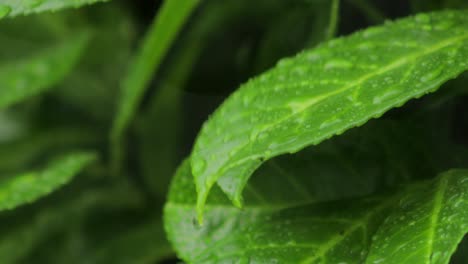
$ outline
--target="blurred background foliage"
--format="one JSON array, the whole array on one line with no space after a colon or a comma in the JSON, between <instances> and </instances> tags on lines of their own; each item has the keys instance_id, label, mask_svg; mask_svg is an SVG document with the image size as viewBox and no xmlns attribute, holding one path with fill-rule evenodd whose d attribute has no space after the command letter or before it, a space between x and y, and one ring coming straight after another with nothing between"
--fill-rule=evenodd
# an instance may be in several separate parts
<instances>
[{"instance_id":1,"label":"blurred background foliage","mask_svg":"<svg viewBox=\"0 0 468 264\"><path fill-rule=\"evenodd\" d=\"M314 46L330 37L331 0L203 0L190 17L155 74L126 136L123 178L109 175L108 135L117 106L120 84L138 44L161 5L161 1L141 0L115 0L79 9L0 20L0 67L14 60L27 57L61 39L70 37L82 30L90 31L92 39L79 63L64 81L46 93L0 111L0 176L4 177L41 166L52 157L77 148L100 150L100 161L83 172L68 185L35 203L0 213L0 263L176 263L177 259L166 240L161 221L161 211L171 177L180 161L188 155L201 124L223 99L249 78L271 67L281 58ZM412 102L400 109L396 109L369 125L350 131L345 137L328 142L305 152L318 161L307 166L323 166L332 175L341 171L333 166L335 160L326 158L359 150L358 160L348 156L349 162L369 162L398 181L410 175L432 175L449 167L466 165L468 141L468 78L467 74L446 84L440 92ZM344 35L392 19L423 11L467 7L466 0L431 0L391 1L341 0L336 36ZM427 166L415 166L409 158L435 150L439 153L426 162ZM446 156L444 150L454 145L459 150L451 156ZM383 129L370 129L377 123L384 124ZM407 158L400 153L410 153Z\"/></svg>"}]
</instances>

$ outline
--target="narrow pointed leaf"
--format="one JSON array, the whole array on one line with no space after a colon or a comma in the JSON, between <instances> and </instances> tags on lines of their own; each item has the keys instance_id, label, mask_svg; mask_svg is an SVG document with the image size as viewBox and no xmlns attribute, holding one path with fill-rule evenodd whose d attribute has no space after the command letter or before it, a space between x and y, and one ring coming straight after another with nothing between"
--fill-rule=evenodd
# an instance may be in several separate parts
<instances>
[{"instance_id":1,"label":"narrow pointed leaf","mask_svg":"<svg viewBox=\"0 0 468 264\"><path fill-rule=\"evenodd\" d=\"M68 38L55 46L52 46L32 56L15 60L4 64L0 64L0 109L3 109L11 105L50 89L65 77L76 63L84 49L89 38L87 33L82 32Z\"/></svg>"},{"instance_id":2,"label":"narrow pointed leaf","mask_svg":"<svg viewBox=\"0 0 468 264\"><path fill-rule=\"evenodd\" d=\"M246 206L242 209L234 208L218 187L214 187L207 201L204 224L200 227L196 220L197 214L196 209L195 188L188 161L181 166L173 182L165 209L165 227L169 238L181 258L190 263L318 263L325 264L348 263L420 263L419 258L410 259L415 251L436 256L434 249L429 250L425 245L432 243L442 247L436 250L448 250L441 253L449 257L454 248L466 231L466 199L468 176L468 171L448 172L431 181L417 184L383 195L327 202L311 202L301 205L295 198L299 192L299 188L289 186L290 179L281 181L278 177L253 184L249 183L246 189ZM450 189L450 197L456 196L455 199L447 199L447 211L442 215L447 218L441 228L448 232L445 237L439 234L431 239L423 222L435 217L433 207L424 205L429 201L437 200L441 191L440 187ZM264 192L269 188L264 185L273 185L289 191L290 196L277 194L280 192ZM389 224L409 218L412 213L413 218L399 228L392 229L386 228ZM392 252L400 257L381 262L375 257L381 254L391 257ZM419 221L420 225L409 225L412 221ZM403 255L414 262L405 262ZM409 250L399 252L405 245ZM387 236L393 243L387 245ZM449 263L444 261L432 263ZM441 186L442 181L446 187ZM408 209L419 209L414 211Z\"/></svg>"},{"instance_id":3,"label":"narrow pointed leaf","mask_svg":"<svg viewBox=\"0 0 468 264\"><path fill-rule=\"evenodd\" d=\"M115 145L113 150L115 158L119 160L120 150L119 142L122 136L134 115L149 83L151 81L152 75L156 72L169 48L170 48L177 35L196 6L199 0L186 0L178 1L166 0L160 10L143 41L140 49L136 55L133 62L130 66L127 74L122 82L121 89L120 101L111 132L112 143Z\"/></svg>"},{"instance_id":4,"label":"narrow pointed leaf","mask_svg":"<svg viewBox=\"0 0 468 264\"><path fill-rule=\"evenodd\" d=\"M21 15L50 11L48 12L55 11L67 8L77 8L82 6L105 1L110 1L108 0L20 0L22 1L14 0L0 0L0 19L6 17L13 17Z\"/></svg>"},{"instance_id":5,"label":"narrow pointed leaf","mask_svg":"<svg viewBox=\"0 0 468 264\"><path fill-rule=\"evenodd\" d=\"M229 98L224 103L203 126L192 153L191 162L198 194L198 208L200 220L205 201L212 186L217 183L237 207L242 205L242 190L251 174L265 160L281 154L297 152L307 146L313 145L353 127L361 125L371 118L378 117L391 108L400 106L410 99L419 97L435 90L444 82L457 76L468 68L468 11L442 11L414 16L362 31L347 37L336 39L291 58L280 61L276 67L260 76L249 81Z\"/></svg>"},{"instance_id":6,"label":"narrow pointed leaf","mask_svg":"<svg viewBox=\"0 0 468 264\"><path fill-rule=\"evenodd\" d=\"M24 204L30 203L52 192L68 182L85 167L95 160L95 155L88 153L77 153L67 155L52 162L44 169L21 174L4 178L0 182L0 211L12 209Z\"/></svg>"}]
</instances>

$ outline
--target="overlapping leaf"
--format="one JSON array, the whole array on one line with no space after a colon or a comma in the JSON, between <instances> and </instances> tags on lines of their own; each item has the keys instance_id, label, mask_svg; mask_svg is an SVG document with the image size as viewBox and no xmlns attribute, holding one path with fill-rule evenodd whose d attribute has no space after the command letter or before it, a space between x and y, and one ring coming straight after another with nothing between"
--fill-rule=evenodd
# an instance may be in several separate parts
<instances>
[{"instance_id":1,"label":"overlapping leaf","mask_svg":"<svg viewBox=\"0 0 468 264\"><path fill-rule=\"evenodd\" d=\"M307 185L293 184L297 178L283 179L279 175L254 183L249 182L246 188L246 206L242 210L232 206L219 188L215 187L211 193L206 208L204 225L199 226L196 220L197 214L196 209L195 188L188 161L181 166L173 183L165 210L165 225L169 238L182 258L190 263L219 263L239 261L247 263L413 263L426 259L426 263L448 263L448 259L460 240L467 232L466 212L468 207L468 172L460 170L446 173L431 181L408 186L404 191L389 192L385 195L330 202L307 202L306 197L296 198L307 190ZM290 191L290 195L281 195L281 189ZM272 191L271 186L276 186L276 191ZM433 262L428 262L431 257Z\"/></svg>"},{"instance_id":2,"label":"overlapping leaf","mask_svg":"<svg viewBox=\"0 0 468 264\"><path fill-rule=\"evenodd\" d=\"M399 106L412 98L419 97L436 89L447 80L455 77L468 68L466 58L468 54L468 17L466 11L445 11L419 15L365 30L344 38L337 39L291 58L280 61L277 67L245 84L219 108L204 126L197 140L191 158L191 162L198 193L198 210L201 218L204 203L212 186L216 183L238 207L242 204L242 191L250 175L265 160L284 153L295 152L309 145L313 145L355 126L361 125L371 118L379 116L392 107Z\"/></svg>"},{"instance_id":3,"label":"overlapping leaf","mask_svg":"<svg viewBox=\"0 0 468 264\"><path fill-rule=\"evenodd\" d=\"M38 13L48 11L54 11L66 8L75 8L86 5L92 4L98 2L109 1L107 0L20 0L22 1L14 0L0 0L0 19L6 17L14 17L20 15L25 15L33 13Z\"/></svg>"},{"instance_id":4,"label":"overlapping leaf","mask_svg":"<svg viewBox=\"0 0 468 264\"><path fill-rule=\"evenodd\" d=\"M412 188L399 200L399 206L385 221L380 227L373 239L372 245L366 263L426 263L437 264L448 263L458 244L468 232L468 170L452 170L430 183Z\"/></svg>"}]
</instances>

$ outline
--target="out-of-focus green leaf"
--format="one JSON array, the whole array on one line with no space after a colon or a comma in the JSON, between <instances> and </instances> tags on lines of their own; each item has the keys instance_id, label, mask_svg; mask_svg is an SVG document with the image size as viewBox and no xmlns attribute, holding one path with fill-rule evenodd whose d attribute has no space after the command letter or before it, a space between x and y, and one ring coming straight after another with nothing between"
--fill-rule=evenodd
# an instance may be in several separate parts
<instances>
[{"instance_id":1,"label":"out-of-focus green leaf","mask_svg":"<svg viewBox=\"0 0 468 264\"><path fill-rule=\"evenodd\" d=\"M163 226L159 216L152 218L146 223L140 225L104 244L96 250L94 257L90 258L86 263L95 264L105 264L109 263L122 264L132 263L137 264L155 263L164 258L171 256L173 252L165 237Z\"/></svg>"},{"instance_id":2,"label":"out-of-focus green leaf","mask_svg":"<svg viewBox=\"0 0 468 264\"><path fill-rule=\"evenodd\" d=\"M63 103L77 108L96 120L108 124L114 115L114 110L118 92L118 87L130 59L133 46L136 35L136 26L128 10L123 9L121 5L107 5L94 8L90 12L86 13L86 24L83 26L91 29L93 33L87 49L79 63L75 68L64 80L58 89L54 89L54 93ZM69 31L76 30L76 27L70 27ZM116 21L116 17L120 18Z\"/></svg>"},{"instance_id":3,"label":"out-of-focus green leaf","mask_svg":"<svg viewBox=\"0 0 468 264\"><path fill-rule=\"evenodd\" d=\"M41 262L35 257L30 259L29 255L43 244L51 237L61 234L65 236L75 228L83 226L90 214L96 210L101 210L107 208L118 208L133 207L141 203L141 199L133 194L131 189L113 186L109 188L110 184L105 187L92 187L88 186L86 190L66 195L61 195L54 198L52 203L43 204L37 208L28 208L28 210L16 211L9 211L9 215L0 214L0 221L2 228L0 239L0 258L4 264L29 263L33 262L38 263L62 263L65 261L72 263L82 263L80 262L74 262L69 258L61 259L62 253L68 253L55 250L53 254L48 254L47 262ZM60 241L63 242L60 246L67 246L67 241ZM69 241L76 246L78 241ZM72 251L78 251L82 248L73 248Z\"/></svg>"},{"instance_id":4,"label":"out-of-focus green leaf","mask_svg":"<svg viewBox=\"0 0 468 264\"><path fill-rule=\"evenodd\" d=\"M201 221L204 202L212 186L217 183L237 206L242 206L242 191L250 175L265 160L286 153L294 153L309 145L315 145L326 139L381 115L392 107L400 106L407 101L433 91L446 81L455 77L467 69L468 65L465 58L468 53L467 11L442 11L428 14L422 14L359 32L348 37L335 40L292 58L280 61L277 67L250 81L228 99L204 125L197 139L191 158L192 167L198 192L198 208ZM379 56L369 56L370 52Z\"/></svg>"},{"instance_id":5,"label":"out-of-focus green leaf","mask_svg":"<svg viewBox=\"0 0 468 264\"><path fill-rule=\"evenodd\" d=\"M96 159L96 155L89 153L73 153L60 158L52 162L44 169L12 176L0 180L0 211L14 208L24 204L30 203L48 194L68 182L86 166Z\"/></svg>"},{"instance_id":6,"label":"out-of-focus green leaf","mask_svg":"<svg viewBox=\"0 0 468 264\"><path fill-rule=\"evenodd\" d=\"M107 1L109 0L19 0L0 0L0 18L10 17L14 17L20 15L25 15L33 13L37 13L49 11L55 11L66 8L75 8L95 3L98 2Z\"/></svg>"},{"instance_id":7,"label":"out-of-focus green leaf","mask_svg":"<svg viewBox=\"0 0 468 264\"><path fill-rule=\"evenodd\" d=\"M188 0L178 1L166 0L160 10L143 41L139 50L129 68L122 82L120 100L111 132L112 154L114 158L115 165L121 162L121 139L127 127L133 118L152 76L157 70L168 50L171 46L177 35L196 6L199 0Z\"/></svg>"},{"instance_id":8,"label":"out-of-focus green leaf","mask_svg":"<svg viewBox=\"0 0 468 264\"><path fill-rule=\"evenodd\" d=\"M97 136L94 131L88 129L75 127L69 128L61 127L63 128L50 128L46 130L34 131L11 141L0 143L0 174L11 174L25 168L29 168L38 162L43 161L44 156L53 155L66 151L72 150L73 148L90 147L95 146L98 142Z\"/></svg>"},{"instance_id":9,"label":"out-of-focus green leaf","mask_svg":"<svg viewBox=\"0 0 468 264\"><path fill-rule=\"evenodd\" d=\"M19 102L29 97L36 95L53 87L66 76L79 59L89 39L89 34L84 32L77 32L75 36L62 40L57 45L52 45L38 53L24 58L19 58L16 60L0 65L0 99L0 109L3 109L11 105Z\"/></svg>"}]
</instances>

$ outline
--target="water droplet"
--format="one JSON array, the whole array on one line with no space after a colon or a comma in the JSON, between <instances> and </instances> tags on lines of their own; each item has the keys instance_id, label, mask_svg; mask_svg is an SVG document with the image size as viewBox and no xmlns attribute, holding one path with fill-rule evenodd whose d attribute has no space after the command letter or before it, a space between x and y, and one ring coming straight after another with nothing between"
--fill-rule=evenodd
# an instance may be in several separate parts
<instances>
[{"instance_id":1,"label":"water droplet","mask_svg":"<svg viewBox=\"0 0 468 264\"><path fill-rule=\"evenodd\" d=\"M195 159L195 162L193 164L193 169L195 173L195 174L199 174L203 173L206 168L206 161L200 158L199 159Z\"/></svg>"},{"instance_id":2,"label":"water droplet","mask_svg":"<svg viewBox=\"0 0 468 264\"><path fill-rule=\"evenodd\" d=\"M349 68L353 66L354 65L350 62L346 60L334 60L327 62L325 65L325 69L341 68Z\"/></svg>"},{"instance_id":3,"label":"water droplet","mask_svg":"<svg viewBox=\"0 0 468 264\"><path fill-rule=\"evenodd\" d=\"M308 54L307 59L312 62L319 60L321 57L320 55L316 53L313 53L309 55Z\"/></svg>"},{"instance_id":4,"label":"water droplet","mask_svg":"<svg viewBox=\"0 0 468 264\"><path fill-rule=\"evenodd\" d=\"M453 25L452 21L446 20L447 21L443 21L439 23L435 26L435 29L440 30L450 29Z\"/></svg>"},{"instance_id":5,"label":"water droplet","mask_svg":"<svg viewBox=\"0 0 468 264\"><path fill-rule=\"evenodd\" d=\"M32 8L35 8L39 6L43 3L43 0L31 0L29 5L31 9Z\"/></svg>"},{"instance_id":6,"label":"water droplet","mask_svg":"<svg viewBox=\"0 0 468 264\"><path fill-rule=\"evenodd\" d=\"M387 91L381 95L377 96L373 98L373 104L379 104L383 102L386 99L398 93L398 91L396 90L391 90Z\"/></svg>"},{"instance_id":7,"label":"water droplet","mask_svg":"<svg viewBox=\"0 0 468 264\"><path fill-rule=\"evenodd\" d=\"M289 66L293 64L291 59L285 58L287 59L281 59L279 62L278 60L277 67L285 67Z\"/></svg>"},{"instance_id":8,"label":"water droplet","mask_svg":"<svg viewBox=\"0 0 468 264\"><path fill-rule=\"evenodd\" d=\"M425 23L429 23L430 21L430 16L426 14L418 14L420 15L416 15L415 18L417 22Z\"/></svg>"},{"instance_id":9,"label":"water droplet","mask_svg":"<svg viewBox=\"0 0 468 264\"><path fill-rule=\"evenodd\" d=\"M443 71L443 68L441 67L433 71L429 72L421 77L420 80L421 82L425 82L430 81L435 79L441 75Z\"/></svg>"},{"instance_id":10,"label":"water droplet","mask_svg":"<svg viewBox=\"0 0 468 264\"><path fill-rule=\"evenodd\" d=\"M322 129L323 129L332 125L339 123L342 120L338 118L335 119L329 120L328 120L321 124L319 128Z\"/></svg>"},{"instance_id":11,"label":"water droplet","mask_svg":"<svg viewBox=\"0 0 468 264\"><path fill-rule=\"evenodd\" d=\"M432 30L432 26L430 25L425 25L421 28L426 31L431 31Z\"/></svg>"},{"instance_id":12,"label":"water droplet","mask_svg":"<svg viewBox=\"0 0 468 264\"><path fill-rule=\"evenodd\" d=\"M373 263L376 264L381 263L386 260L382 258L380 259L374 260Z\"/></svg>"},{"instance_id":13,"label":"water droplet","mask_svg":"<svg viewBox=\"0 0 468 264\"><path fill-rule=\"evenodd\" d=\"M11 11L11 7L8 7L10 6L0 4L0 18L6 17Z\"/></svg>"},{"instance_id":14,"label":"water droplet","mask_svg":"<svg viewBox=\"0 0 468 264\"><path fill-rule=\"evenodd\" d=\"M365 42L358 45L359 50L360 49L363 50L367 50L373 48L375 45L373 43Z\"/></svg>"},{"instance_id":15,"label":"water droplet","mask_svg":"<svg viewBox=\"0 0 468 264\"><path fill-rule=\"evenodd\" d=\"M249 106L250 103L252 99L250 96L244 96L242 99L243 104L245 107Z\"/></svg>"}]
</instances>

